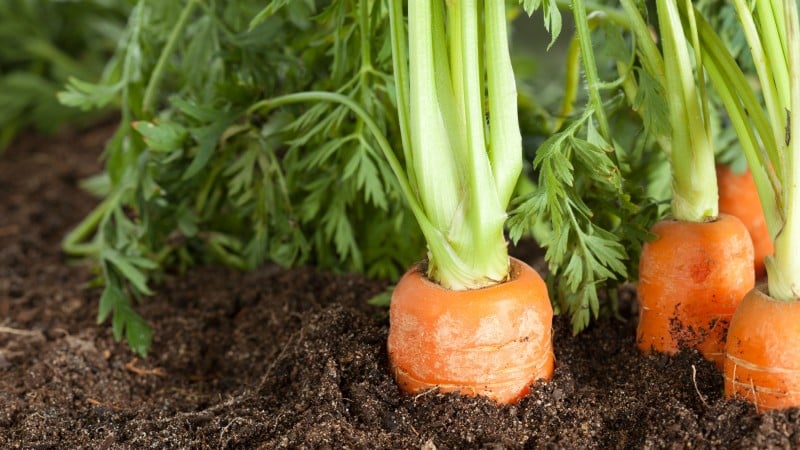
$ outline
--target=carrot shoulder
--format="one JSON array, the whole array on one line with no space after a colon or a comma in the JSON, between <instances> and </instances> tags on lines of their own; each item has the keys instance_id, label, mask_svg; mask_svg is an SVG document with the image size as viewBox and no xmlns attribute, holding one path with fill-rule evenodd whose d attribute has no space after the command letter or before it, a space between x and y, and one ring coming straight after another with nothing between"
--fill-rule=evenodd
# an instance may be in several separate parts
<instances>
[{"instance_id":1,"label":"carrot shoulder","mask_svg":"<svg viewBox=\"0 0 800 450\"><path fill-rule=\"evenodd\" d=\"M743 300L734 315L729 329L724 368L725 378L725 393L728 398L740 396L755 404L759 410L783 409L800 406L800 325L800 301L787 302L774 300L757 287L750 291Z\"/></svg>"},{"instance_id":2,"label":"carrot shoulder","mask_svg":"<svg viewBox=\"0 0 800 450\"><path fill-rule=\"evenodd\" d=\"M764 258L774 252L773 244L768 231L766 222L762 207L751 172L748 170L740 174L733 173L729 166L719 164L716 170L719 190L719 212L736 216L745 224L752 239L754 248L754 269L758 278L765 275Z\"/></svg>"},{"instance_id":3,"label":"carrot shoulder","mask_svg":"<svg viewBox=\"0 0 800 450\"><path fill-rule=\"evenodd\" d=\"M511 258L511 279L503 283L480 289L461 291L448 290L429 280L417 265L408 271L395 288L390 307L390 331L387 345L391 366L399 386L409 394L437 388L444 392L458 392L467 396L483 395L502 403L513 403L529 392L530 385L539 379L549 379L553 373L552 323L553 311L544 282L535 270L521 261Z\"/></svg>"},{"instance_id":4,"label":"carrot shoulder","mask_svg":"<svg viewBox=\"0 0 800 450\"><path fill-rule=\"evenodd\" d=\"M715 221L701 222L664 220L654 225L651 231L658 236L656 240L646 243L641 254L639 280L637 288L639 307L639 321L637 331L637 345L644 353L657 352L672 354L684 348L696 348L708 359L713 361L721 368L724 354L725 336L729 322L737 306L746 293L754 287L753 256L752 243L744 225L736 217L721 214Z\"/></svg>"}]
</instances>

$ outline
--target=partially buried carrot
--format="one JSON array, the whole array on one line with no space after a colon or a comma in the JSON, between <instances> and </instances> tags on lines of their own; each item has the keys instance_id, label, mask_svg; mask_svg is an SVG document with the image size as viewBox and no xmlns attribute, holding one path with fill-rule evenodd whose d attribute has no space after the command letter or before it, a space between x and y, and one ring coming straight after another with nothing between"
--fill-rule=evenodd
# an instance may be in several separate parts
<instances>
[{"instance_id":1,"label":"partially buried carrot","mask_svg":"<svg viewBox=\"0 0 800 450\"><path fill-rule=\"evenodd\" d=\"M637 346L646 353L657 352L673 354L684 348L696 348L708 359L722 367L727 327L737 305L754 284L754 274L752 266L753 248L745 226L735 217L722 214L715 220L703 222L680 221L667 219L657 223L651 230L658 238L644 245L640 261L640 269L638 286L639 320L637 331Z\"/></svg>"},{"instance_id":2,"label":"partially buried carrot","mask_svg":"<svg viewBox=\"0 0 800 450\"><path fill-rule=\"evenodd\" d=\"M736 216L745 224L752 239L754 248L754 268L757 278L764 276L765 272L764 258L774 252L772 241L769 235L762 207L751 172L747 170L741 173L734 173L729 166L721 164L716 166L717 179L719 191L719 212Z\"/></svg>"},{"instance_id":3,"label":"partially buried carrot","mask_svg":"<svg viewBox=\"0 0 800 450\"><path fill-rule=\"evenodd\" d=\"M428 279L418 266L412 267L399 282L393 293L390 310L391 325L388 341L388 351L391 365L400 388L407 393L419 393L435 387L444 392L458 392L467 396L483 395L502 403L515 402L529 392L530 385L539 379L549 379L553 373L552 322L553 312L545 284L539 275L527 264L511 258L511 280L481 289L455 291L446 289Z\"/></svg>"},{"instance_id":4,"label":"partially buried carrot","mask_svg":"<svg viewBox=\"0 0 800 450\"><path fill-rule=\"evenodd\" d=\"M725 378L725 393L728 398L739 396L749 400L761 411L794 407L800 406L800 312L800 301L777 301L765 293L759 287L750 291L741 303L733 317L729 329L724 368Z\"/></svg>"}]
</instances>

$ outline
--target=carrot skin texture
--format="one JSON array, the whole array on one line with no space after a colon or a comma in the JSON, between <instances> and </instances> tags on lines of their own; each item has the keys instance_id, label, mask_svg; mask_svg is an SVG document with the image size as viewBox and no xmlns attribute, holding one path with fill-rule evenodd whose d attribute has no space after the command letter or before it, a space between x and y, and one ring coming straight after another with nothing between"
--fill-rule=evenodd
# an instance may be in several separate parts
<instances>
[{"instance_id":1,"label":"carrot skin texture","mask_svg":"<svg viewBox=\"0 0 800 450\"><path fill-rule=\"evenodd\" d=\"M748 293L739 306L733 317L729 330L724 369L725 383L725 394L727 398L742 397L754 404L759 411L782 409L800 406L800 315L800 301L777 301L765 293L763 289L755 288Z\"/></svg>"},{"instance_id":2,"label":"carrot skin texture","mask_svg":"<svg viewBox=\"0 0 800 450\"><path fill-rule=\"evenodd\" d=\"M545 284L537 272L525 263L511 257L511 279L503 283L476 290L454 291L443 288L425 277L419 266L412 267L397 284L393 294L390 309L390 329L387 346L391 367L400 388L411 395L437 387L443 392L458 392L467 396L486 396L500 403L514 403L529 392L531 384L540 379L549 380L554 370L554 356L552 342L552 324L553 312Z\"/></svg>"},{"instance_id":3,"label":"carrot skin texture","mask_svg":"<svg viewBox=\"0 0 800 450\"><path fill-rule=\"evenodd\" d=\"M645 353L657 352L673 354L684 348L697 348L705 358L714 362L721 370L723 363L727 327L736 307L747 292L753 288L755 279L752 262L753 254L752 242L743 223L733 216L721 214L717 220L706 222L690 222L667 219L655 224L651 230L659 238L645 244L641 255L637 293L639 305L639 321L637 329L637 347Z\"/></svg>"},{"instance_id":4,"label":"carrot skin texture","mask_svg":"<svg viewBox=\"0 0 800 450\"><path fill-rule=\"evenodd\" d=\"M751 172L748 170L741 174L734 174L728 165L717 165L717 174L719 197L719 212L736 216L745 224L752 239L754 248L754 268L757 278L763 277L766 272L764 262L765 257L774 253L774 247L768 231L762 207Z\"/></svg>"}]
</instances>

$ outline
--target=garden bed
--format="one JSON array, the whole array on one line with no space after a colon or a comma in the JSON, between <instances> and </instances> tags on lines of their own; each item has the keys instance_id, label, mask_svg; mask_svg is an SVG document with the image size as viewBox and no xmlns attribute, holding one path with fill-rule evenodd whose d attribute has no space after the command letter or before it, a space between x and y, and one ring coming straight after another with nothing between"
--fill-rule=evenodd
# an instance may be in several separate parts
<instances>
[{"instance_id":1,"label":"garden bed","mask_svg":"<svg viewBox=\"0 0 800 450\"><path fill-rule=\"evenodd\" d=\"M0 416L0 448L402 448L759 448L800 446L800 414L795 410L758 415L750 405L723 400L721 374L693 351L673 357L644 357L634 349L635 311L632 288L622 293L620 319L602 319L574 338L567 320L557 316L555 326L556 374L551 382L539 385L517 405L499 407L488 401L429 392L412 397L400 394L388 370L385 342L388 330L387 311L365 303L388 284L355 275L340 275L308 268L284 269L270 264L249 274L213 267L196 268L183 275L171 274L138 309L155 331L150 357L138 361L124 343L115 343L109 324L95 325L99 288L90 287L91 267L66 261L58 244L64 233L87 213L96 201L77 187L79 180L100 170L99 154L114 125L110 125L85 132L66 132L54 138L23 136L0 158ZM541 257L535 249L519 248L514 253L541 268Z\"/></svg>"}]
</instances>

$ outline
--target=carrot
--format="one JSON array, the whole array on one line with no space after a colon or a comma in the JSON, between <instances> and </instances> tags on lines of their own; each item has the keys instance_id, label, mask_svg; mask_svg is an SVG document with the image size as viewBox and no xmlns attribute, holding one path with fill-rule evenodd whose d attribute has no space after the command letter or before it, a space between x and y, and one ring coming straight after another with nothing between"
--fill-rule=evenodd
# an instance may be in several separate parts
<instances>
[{"instance_id":1,"label":"carrot","mask_svg":"<svg viewBox=\"0 0 800 450\"><path fill-rule=\"evenodd\" d=\"M745 226L734 216L722 214L716 220L704 222L679 221L668 219L654 225L651 231L658 236L656 240L645 244L641 255L638 287L639 317L637 332L637 347L645 353L658 352L673 354L684 348L696 348L707 358L722 368L726 330L737 305L754 284L754 274L752 266L753 248Z\"/></svg>"},{"instance_id":2,"label":"carrot","mask_svg":"<svg viewBox=\"0 0 800 450\"><path fill-rule=\"evenodd\" d=\"M755 404L758 410L782 409L800 406L800 348L797 344L800 340L800 301L779 301L766 294L762 289L757 288L750 291L744 298L733 317L729 328L724 367L726 397L742 397Z\"/></svg>"},{"instance_id":3,"label":"carrot","mask_svg":"<svg viewBox=\"0 0 800 450\"><path fill-rule=\"evenodd\" d=\"M748 170L740 174L733 173L728 165L718 164L716 169L719 192L719 212L736 216L745 224L752 239L754 250L754 268L757 278L763 277L765 272L764 258L774 252L773 245L768 230L760 199L759 199L752 173Z\"/></svg>"},{"instance_id":4,"label":"carrot","mask_svg":"<svg viewBox=\"0 0 800 450\"><path fill-rule=\"evenodd\" d=\"M387 346L392 369L400 389L408 393L419 393L436 387L443 392L457 392L469 396L484 395L502 403L513 403L528 393L532 383L539 379L549 379L553 372L552 322L553 312L545 284L535 270L521 261L511 258L511 275L509 281L484 288L459 291L448 290L429 280L418 265L411 268L398 283L393 294L390 309L390 329Z\"/></svg>"}]
</instances>

